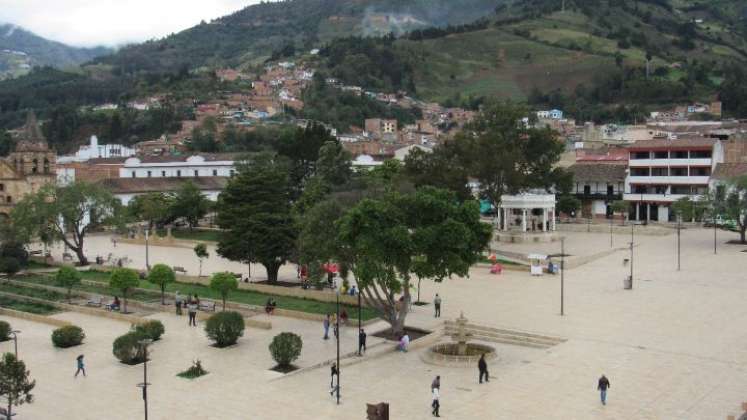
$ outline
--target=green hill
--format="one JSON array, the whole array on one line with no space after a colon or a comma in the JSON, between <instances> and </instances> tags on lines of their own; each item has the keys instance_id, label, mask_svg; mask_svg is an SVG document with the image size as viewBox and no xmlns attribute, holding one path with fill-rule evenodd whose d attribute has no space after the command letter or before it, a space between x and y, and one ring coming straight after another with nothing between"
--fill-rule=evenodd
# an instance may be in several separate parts
<instances>
[{"instance_id":1,"label":"green hill","mask_svg":"<svg viewBox=\"0 0 747 420\"><path fill-rule=\"evenodd\" d=\"M95 48L77 48L43 38L15 25L7 24L0 24L0 78L17 76L25 74L34 66L53 66L61 68L80 64L89 61L95 57L112 53L111 49L101 47Z\"/></svg>"}]
</instances>

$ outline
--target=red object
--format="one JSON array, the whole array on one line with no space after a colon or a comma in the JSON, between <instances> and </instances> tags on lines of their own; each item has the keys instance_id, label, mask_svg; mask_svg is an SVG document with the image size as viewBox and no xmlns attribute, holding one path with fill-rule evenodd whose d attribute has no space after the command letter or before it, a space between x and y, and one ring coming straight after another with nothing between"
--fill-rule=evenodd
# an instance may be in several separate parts
<instances>
[{"instance_id":1,"label":"red object","mask_svg":"<svg viewBox=\"0 0 747 420\"><path fill-rule=\"evenodd\" d=\"M502 265L500 264L493 264L495 265L491 266L490 273L493 274L501 274L502 272Z\"/></svg>"},{"instance_id":2,"label":"red object","mask_svg":"<svg viewBox=\"0 0 747 420\"><path fill-rule=\"evenodd\" d=\"M322 265L322 267L326 272L331 273L337 273L339 270L338 264L334 263L326 263Z\"/></svg>"},{"instance_id":3,"label":"red object","mask_svg":"<svg viewBox=\"0 0 747 420\"><path fill-rule=\"evenodd\" d=\"M495 262L497 258L495 254L492 254L487 258L491 261Z\"/></svg>"}]
</instances>

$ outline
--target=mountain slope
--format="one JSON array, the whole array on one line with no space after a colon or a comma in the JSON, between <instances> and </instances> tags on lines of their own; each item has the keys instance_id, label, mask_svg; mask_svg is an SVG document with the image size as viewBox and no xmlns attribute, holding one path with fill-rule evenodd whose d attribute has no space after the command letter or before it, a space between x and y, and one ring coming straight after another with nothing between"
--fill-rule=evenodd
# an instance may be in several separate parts
<instances>
[{"instance_id":1,"label":"mountain slope","mask_svg":"<svg viewBox=\"0 0 747 420\"><path fill-rule=\"evenodd\" d=\"M116 54L100 59L101 63L108 64L127 73L142 72L176 71L182 68L194 69L203 66L237 65L244 62L260 62L281 49L288 51L308 50L336 37L355 35L379 35L391 32L402 33L411 29L469 22L491 13L503 0L292 0L280 2L265 2L250 6L233 14L189 29L162 39L124 48Z\"/></svg>"},{"instance_id":2,"label":"mountain slope","mask_svg":"<svg viewBox=\"0 0 747 420\"><path fill-rule=\"evenodd\" d=\"M0 24L0 77L7 76L15 76L27 73L31 67L48 65L58 67L64 67L83 63L97 56L109 54L111 50L103 47L95 48L79 48L71 47L61 43L45 39L16 25L8 24Z\"/></svg>"}]
</instances>

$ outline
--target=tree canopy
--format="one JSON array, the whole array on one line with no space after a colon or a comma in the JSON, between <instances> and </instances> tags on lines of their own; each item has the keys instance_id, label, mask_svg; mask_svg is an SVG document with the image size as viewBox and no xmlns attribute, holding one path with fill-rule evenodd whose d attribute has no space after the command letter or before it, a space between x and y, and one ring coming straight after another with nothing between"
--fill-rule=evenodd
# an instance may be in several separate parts
<instances>
[{"instance_id":1,"label":"tree canopy","mask_svg":"<svg viewBox=\"0 0 747 420\"><path fill-rule=\"evenodd\" d=\"M157 264L153 266L148 274L147 279L150 283L157 285L161 291L161 303L165 305L165 290L167 285L176 281L176 277L172 268L164 264Z\"/></svg>"},{"instance_id":2,"label":"tree canopy","mask_svg":"<svg viewBox=\"0 0 747 420\"><path fill-rule=\"evenodd\" d=\"M139 285L139 276L136 271L128 268L118 268L111 271L109 283L111 288L122 291L123 301L123 313L127 313L127 297L130 291Z\"/></svg>"},{"instance_id":3,"label":"tree canopy","mask_svg":"<svg viewBox=\"0 0 747 420\"><path fill-rule=\"evenodd\" d=\"M292 214L292 204L293 186L290 179L287 162L275 155L262 153L238 165L238 172L230 181L218 198L216 223L222 228L217 253L228 259L247 263L254 262L262 264L266 269L269 283L277 282L277 274L280 267L294 255L296 231Z\"/></svg>"},{"instance_id":4,"label":"tree canopy","mask_svg":"<svg viewBox=\"0 0 747 420\"><path fill-rule=\"evenodd\" d=\"M210 281L210 288L221 294L223 309L224 312L226 308L226 300L230 292L238 289L238 282L236 278L232 273L223 272L213 274Z\"/></svg>"}]
</instances>

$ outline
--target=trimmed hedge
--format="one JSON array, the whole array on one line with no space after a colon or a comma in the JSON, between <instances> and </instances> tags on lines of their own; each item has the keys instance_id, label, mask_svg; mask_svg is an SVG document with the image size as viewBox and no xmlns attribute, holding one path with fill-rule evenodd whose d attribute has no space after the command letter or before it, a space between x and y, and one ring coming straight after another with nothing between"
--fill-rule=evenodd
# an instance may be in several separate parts
<instances>
[{"instance_id":1,"label":"trimmed hedge","mask_svg":"<svg viewBox=\"0 0 747 420\"><path fill-rule=\"evenodd\" d=\"M133 365L144 362L145 356L142 351L142 347L139 343L140 340L148 338L142 332L132 331L119 337L113 342L113 353L115 357L123 363Z\"/></svg>"},{"instance_id":2,"label":"trimmed hedge","mask_svg":"<svg viewBox=\"0 0 747 420\"><path fill-rule=\"evenodd\" d=\"M150 320L142 324L140 324L135 327L135 331L142 334L147 337L155 341L159 340L164 333L165 332L165 328L161 321L157 320Z\"/></svg>"},{"instance_id":3,"label":"trimmed hedge","mask_svg":"<svg viewBox=\"0 0 747 420\"><path fill-rule=\"evenodd\" d=\"M275 336L269 347L270 352L273 358L280 367L286 368L290 366L292 362L296 360L300 355L302 348L302 341L301 337L293 333L288 332L284 332Z\"/></svg>"},{"instance_id":4,"label":"trimmed hedge","mask_svg":"<svg viewBox=\"0 0 747 420\"><path fill-rule=\"evenodd\" d=\"M0 321L0 342L2 342L10 340L10 337L11 327L9 323L4 321Z\"/></svg>"},{"instance_id":5,"label":"trimmed hedge","mask_svg":"<svg viewBox=\"0 0 747 420\"><path fill-rule=\"evenodd\" d=\"M205 326L205 330L209 339L215 342L215 346L220 348L229 346L235 344L240 337L243 336L245 325L244 319L240 313L230 311L228 312L220 312L210 317L207 321Z\"/></svg>"},{"instance_id":6,"label":"trimmed hedge","mask_svg":"<svg viewBox=\"0 0 747 420\"><path fill-rule=\"evenodd\" d=\"M54 346L60 348L67 348L80 345L85 337L85 334L79 326L69 325L58 328L52 332L51 339Z\"/></svg>"}]
</instances>

